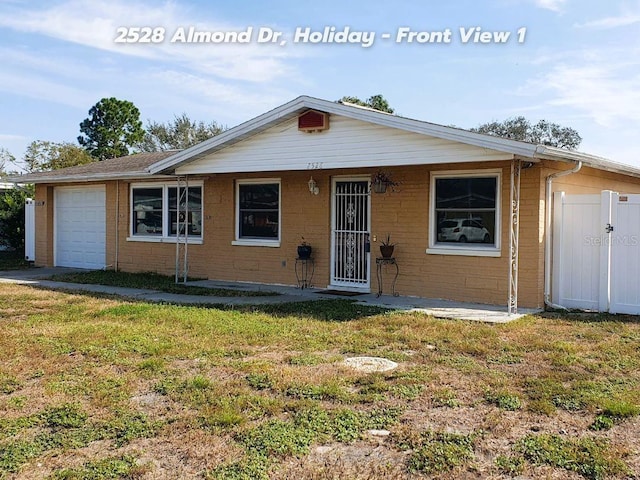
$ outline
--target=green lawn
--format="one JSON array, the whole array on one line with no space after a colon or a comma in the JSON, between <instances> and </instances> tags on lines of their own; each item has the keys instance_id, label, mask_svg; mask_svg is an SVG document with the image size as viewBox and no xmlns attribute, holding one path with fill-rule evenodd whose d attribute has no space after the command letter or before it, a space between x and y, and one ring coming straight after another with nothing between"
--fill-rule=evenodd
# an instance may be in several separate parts
<instances>
[{"instance_id":1,"label":"green lawn","mask_svg":"<svg viewBox=\"0 0 640 480\"><path fill-rule=\"evenodd\" d=\"M175 276L167 276L149 272L137 273L118 272L111 270L95 270L55 275L49 279L56 281L86 284L96 284L131 288L150 289L169 293L206 296L232 297L245 296L273 296L279 294L271 291L210 288L180 284L175 284Z\"/></svg>"},{"instance_id":2,"label":"green lawn","mask_svg":"<svg viewBox=\"0 0 640 480\"><path fill-rule=\"evenodd\" d=\"M637 440L640 436L640 323L637 318L570 314L529 317L504 325L438 320L416 313L392 313L341 299L237 310L138 303L3 284L0 295L0 478L102 479L113 478L217 478L229 479L306 478L507 478L520 475L530 478L632 478L640 469ZM367 374L348 369L341 362L354 355L382 356L400 363L392 372ZM389 430L389 436L375 436L370 430Z\"/></svg>"}]
</instances>

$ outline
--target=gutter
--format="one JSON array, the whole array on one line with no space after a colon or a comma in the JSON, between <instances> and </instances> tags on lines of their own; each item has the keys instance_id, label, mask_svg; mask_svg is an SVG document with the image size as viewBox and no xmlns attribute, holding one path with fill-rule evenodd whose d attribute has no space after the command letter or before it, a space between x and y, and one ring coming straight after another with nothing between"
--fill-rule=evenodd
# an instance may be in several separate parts
<instances>
[{"instance_id":1,"label":"gutter","mask_svg":"<svg viewBox=\"0 0 640 480\"><path fill-rule=\"evenodd\" d=\"M554 179L570 175L576 173L582 169L582 161L577 160L574 169L554 173L546 177L546 192L545 206L546 210L545 233L545 253L544 268L545 272L544 285L544 305L554 309L567 310L565 307L552 303L550 291L551 287L551 235L552 213L552 208L551 204L552 198L552 184Z\"/></svg>"}]
</instances>

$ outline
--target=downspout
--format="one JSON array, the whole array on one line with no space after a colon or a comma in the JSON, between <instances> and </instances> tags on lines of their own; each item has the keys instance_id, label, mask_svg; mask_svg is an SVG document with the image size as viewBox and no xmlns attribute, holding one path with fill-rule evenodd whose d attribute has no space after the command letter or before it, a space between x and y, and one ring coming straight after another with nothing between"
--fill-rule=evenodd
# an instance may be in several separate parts
<instances>
[{"instance_id":1,"label":"downspout","mask_svg":"<svg viewBox=\"0 0 640 480\"><path fill-rule=\"evenodd\" d=\"M576 161L576 165L573 169L555 173L546 177L546 196L545 205L546 211L545 234L545 257L544 268L545 272L544 285L544 302L546 306L554 309L567 310L565 307L552 303L550 291L551 287L551 257L552 253L551 240L552 208L551 204L552 200L552 184L553 180L558 178L576 173L582 169L582 161Z\"/></svg>"},{"instance_id":2,"label":"downspout","mask_svg":"<svg viewBox=\"0 0 640 480\"><path fill-rule=\"evenodd\" d=\"M119 190L119 180L116 180L116 220L115 243L115 252L114 269L116 272L119 271L119 215L120 217L119 208L119 199L120 195Z\"/></svg>"}]
</instances>

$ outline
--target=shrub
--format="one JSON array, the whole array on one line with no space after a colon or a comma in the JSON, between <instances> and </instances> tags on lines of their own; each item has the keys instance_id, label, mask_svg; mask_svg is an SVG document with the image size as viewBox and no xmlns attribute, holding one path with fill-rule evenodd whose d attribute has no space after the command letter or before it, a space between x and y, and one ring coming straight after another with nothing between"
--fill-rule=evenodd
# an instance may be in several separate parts
<instances>
[{"instance_id":1,"label":"shrub","mask_svg":"<svg viewBox=\"0 0 640 480\"><path fill-rule=\"evenodd\" d=\"M23 253L24 249L25 221L25 204L26 198L30 195L27 191L15 188L9 190L3 194L0 194L0 245L12 248Z\"/></svg>"}]
</instances>

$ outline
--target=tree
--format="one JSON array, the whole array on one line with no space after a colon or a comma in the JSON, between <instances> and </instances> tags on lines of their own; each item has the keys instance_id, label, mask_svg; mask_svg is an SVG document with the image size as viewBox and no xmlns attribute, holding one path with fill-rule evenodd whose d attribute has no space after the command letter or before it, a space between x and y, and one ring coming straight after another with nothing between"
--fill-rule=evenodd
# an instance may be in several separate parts
<instances>
[{"instance_id":1,"label":"tree","mask_svg":"<svg viewBox=\"0 0 640 480\"><path fill-rule=\"evenodd\" d=\"M78 137L79 144L84 147L91 156L99 160L129 155L129 148L141 142L144 136L139 109L131 102L110 97L102 99L88 111L90 116L80 123L80 130L83 135Z\"/></svg>"},{"instance_id":2,"label":"tree","mask_svg":"<svg viewBox=\"0 0 640 480\"><path fill-rule=\"evenodd\" d=\"M555 123L551 123L545 120L541 120L534 125L523 116L518 116L499 122L495 121L488 123L482 124L475 128L471 128L470 131L538 144L573 150L577 149L583 139L575 129L561 126Z\"/></svg>"},{"instance_id":3,"label":"tree","mask_svg":"<svg viewBox=\"0 0 640 480\"><path fill-rule=\"evenodd\" d=\"M0 178L4 177L7 173L5 169L6 169L8 163L15 163L15 158L9 151L2 147L0 147Z\"/></svg>"},{"instance_id":4,"label":"tree","mask_svg":"<svg viewBox=\"0 0 640 480\"><path fill-rule=\"evenodd\" d=\"M39 140L31 142L28 146L24 156L24 163L28 172L48 171L77 165L81 165L97 161L87 153L87 151L74 144L67 142L59 143Z\"/></svg>"},{"instance_id":5,"label":"tree","mask_svg":"<svg viewBox=\"0 0 640 480\"><path fill-rule=\"evenodd\" d=\"M366 107L392 114L394 113L394 109L390 107L389 103L381 94L377 94L370 97L365 101L353 96L344 96L338 101L350 103Z\"/></svg>"},{"instance_id":6,"label":"tree","mask_svg":"<svg viewBox=\"0 0 640 480\"><path fill-rule=\"evenodd\" d=\"M0 195L0 245L9 247L23 253L24 249L25 221L25 200L32 192L23 189L13 188Z\"/></svg>"},{"instance_id":7,"label":"tree","mask_svg":"<svg viewBox=\"0 0 640 480\"><path fill-rule=\"evenodd\" d=\"M172 122L167 122L166 124L148 121L146 132L142 141L137 147L141 150L146 152L163 151L175 149L185 149L206 140L223 132L226 129L215 122L208 123L192 121L185 112L180 116L176 116Z\"/></svg>"}]
</instances>

